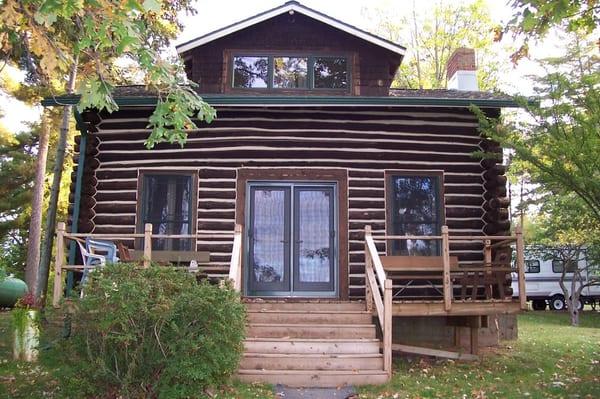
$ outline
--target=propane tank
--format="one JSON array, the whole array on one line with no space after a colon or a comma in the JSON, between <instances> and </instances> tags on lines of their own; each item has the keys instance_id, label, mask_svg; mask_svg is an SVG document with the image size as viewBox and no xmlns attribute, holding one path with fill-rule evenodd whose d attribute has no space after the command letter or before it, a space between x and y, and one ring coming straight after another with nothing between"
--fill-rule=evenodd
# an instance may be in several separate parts
<instances>
[{"instance_id":1,"label":"propane tank","mask_svg":"<svg viewBox=\"0 0 600 399\"><path fill-rule=\"evenodd\" d=\"M26 283L22 280L16 278L11 274L0 282L0 307L13 307L19 299L27 293L28 289Z\"/></svg>"}]
</instances>

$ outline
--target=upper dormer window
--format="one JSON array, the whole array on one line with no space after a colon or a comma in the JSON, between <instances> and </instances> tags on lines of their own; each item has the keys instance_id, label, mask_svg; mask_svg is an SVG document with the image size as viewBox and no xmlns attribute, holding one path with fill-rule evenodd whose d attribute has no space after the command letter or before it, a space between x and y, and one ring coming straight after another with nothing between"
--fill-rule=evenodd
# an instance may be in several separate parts
<instances>
[{"instance_id":1,"label":"upper dormer window","mask_svg":"<svg viewBox=\"0 0 600 399\"><path fill-rule=\"evenodd\" d=\"M265 89L310 90L315 89L346 90L349 86L349 72L347 58L332 56L276 55L233 55L232 87L236 89Z\"/></svg>"}]
</instances>

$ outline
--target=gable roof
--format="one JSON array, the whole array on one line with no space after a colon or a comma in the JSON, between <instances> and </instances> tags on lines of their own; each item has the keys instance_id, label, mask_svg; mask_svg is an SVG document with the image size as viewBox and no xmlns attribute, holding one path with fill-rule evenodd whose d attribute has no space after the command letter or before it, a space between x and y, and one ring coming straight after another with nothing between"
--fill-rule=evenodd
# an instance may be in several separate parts
<instances>
[{"instance_id":1,"label":"gable roof","mask_svg":"<svg viewBox=\"0 0 600 399\"><path fill-rule=\"evenodd\" d=\"M177 52L181 54L192 49L251 26L282 14L298 12L300 14L307 16L359 38L395 53L404 56L406 48L388 40L331 17L313 9L307 7L296 1L288 1L282 5L255 15L243 20L176 46Z\"/></svg>"}]
</instances>

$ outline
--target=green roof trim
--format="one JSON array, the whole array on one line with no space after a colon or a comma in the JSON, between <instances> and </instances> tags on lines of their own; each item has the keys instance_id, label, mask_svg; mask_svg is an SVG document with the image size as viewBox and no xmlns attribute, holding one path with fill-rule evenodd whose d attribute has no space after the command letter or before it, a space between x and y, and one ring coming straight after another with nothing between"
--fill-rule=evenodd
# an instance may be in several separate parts
<instances>
[{"instance_id":1,"label":"green roof trim","mask_svg":"<svg viewBox=\"0 0 600 399\"><path fill-rule=\"evenodd\" d=\"M485 108L503 108L507 107L514 108L519 107L516 101L505 99L477 98L448 98L417 96L413 97L407 96L396 97L392 96L380 97L358 96L259 96L237 95L206 94L201 97L212 106L262 105L269 106L429 106L452 107L466 107L473 105ZM116 103L120 106L155 106L158 98L154 96L124 96L115 98ZM42 102L42 106L53 106L76 105L79 101L79 96L59 96L45 98Z\"/></svg>"}]
</instances>

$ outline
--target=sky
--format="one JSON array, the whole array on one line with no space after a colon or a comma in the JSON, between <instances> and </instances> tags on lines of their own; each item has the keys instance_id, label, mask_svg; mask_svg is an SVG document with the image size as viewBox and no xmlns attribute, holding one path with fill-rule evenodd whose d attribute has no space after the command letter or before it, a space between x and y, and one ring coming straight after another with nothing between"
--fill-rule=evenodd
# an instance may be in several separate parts
<instances>
[{"instance_id":1,"label":"sky","mask_svg":"<svg viewBox=\"0 0 600 399\"><path fill-rule=\"evenodd\" d=\"M248 17L283 4L286 0L222 0L214 1L198 0L196 4L197 14L193 16L189 15L181 15L184 28L178 39L173 44L173 52L174 46ZM411 10L412 0L301 0L301 4L358 27L365 30L371 30L373 22L364 16L363 9L368 8L383 7L395 15L402 15ZM0 94L1 107L4 114L0 120L10 131L18 131L24 129L24 122L39 120L40 108L32 108L1 93ZM520 62L517 68L512 70L506 85L501 88L511 94L532 95L530 83L525 79L526 75L536 74L540 71L532 61L525 60ZM507 4L507 0L486 0L491 14L497 24L502 24L510 18L512 10ZM555 50L551 40L532 47L531 52L533 57L538 56L546 56ZM429 10L436 0L414 0L418 9ZM19 74L13 70L14 77L19 78ZM471 0L461 0L467 2Z\"/></svg>"}]
</instances>

